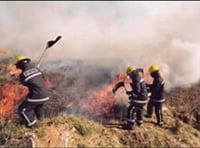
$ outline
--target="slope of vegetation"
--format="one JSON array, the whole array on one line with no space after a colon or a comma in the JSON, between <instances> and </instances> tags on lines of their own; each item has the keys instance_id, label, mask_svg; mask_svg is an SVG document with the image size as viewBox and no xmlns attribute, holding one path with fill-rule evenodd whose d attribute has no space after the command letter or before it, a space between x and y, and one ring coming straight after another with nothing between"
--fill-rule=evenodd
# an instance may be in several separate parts
<instances>
[{"instance_id":1,"label":"slope of vegetation","mask_svg":"<svg viewBox=\"0 0 200 148\"><path fill-rule=\"evenodd\" d=\"M66 102L65 98L61 98L58 94L54 94L54 102L49 102L45 109L45 113L49 115L41 121L38 121L37 126L31 129L27 128L22 125L20 125L18 119L15 117L10 120L8 119L0 118L0 147L200 147L200 103L199 99L200 93L200 82L188 88L178 88L167 94L166 99L167 100L164 106L164 121L165 123L162 128L155 125L155 114L152 119L144 118L144 123L142 127L134 126L134 129L130 131L125 130L121 127L126 123L124 119L120 118L113 118L97 120L93 120L82 116L71 116L66 113ZM7 81L5 75L8 69L8 64L12 62L5 59L0 66L0 81L2 88ZM1 92L0 102L3 97Z\"/></svg>"},{"instance_id":2,"label":"slope of vegetation","mask_svg":"<svg viewBox=\"0 0 200 148\"><path fill-rule=\"evenodd\" d=\"M170 109L165 108L165 124L163 127L159 127L154 124L155 118L149 119L144 119L144 125L140 127L135 126L133 130L129 131L122 129L122 125L126 122L122 120L107 120L100 122L92 121L87 119L83 117L71 117L64 114L51 118L46 118L38 123L36 127L28 129L16 122L1 122L0 142L1 146L16 146L20 147L25 146L54 147L58 146L63 147L69 146L67 147L195 147L200 146L200 133L198 130L176 118L173 115L169 110Z\"/></svg>"}]
</instances>

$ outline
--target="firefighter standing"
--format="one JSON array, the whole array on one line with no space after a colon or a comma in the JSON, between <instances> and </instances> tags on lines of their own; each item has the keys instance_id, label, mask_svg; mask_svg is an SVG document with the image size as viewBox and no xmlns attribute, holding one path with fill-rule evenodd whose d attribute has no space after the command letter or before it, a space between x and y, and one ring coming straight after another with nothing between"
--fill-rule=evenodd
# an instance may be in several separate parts
<instances>
[{"instance_id":1,"label":"firefighter standing","mask_svg":"<svg viewBox=\"0 0 200 148\"><path fill-rule=\"evenodd\" d=\"M151 76L151 77L155 78L154 79L152 84L147 84L147 86L151 94L150 97L150 99L147 105L147 115L146 113L145 117L150 118L152 117L153 111L154 106L155 108L155 112L157 120L157 124L158 126L162 126L163 124L163 116L162 109L164 100L165 102L164 93L164 81L159 72L159 67L155 65L153 65L149 68L149 72Z\"/></svg>"},{"instance_id":2,"label":"firefighter standing","mask_svg":"<svg viewBox=\"0 0 200 148\"><path fill-rule=\"evenodd\" d=\"M29 92L25 99L20 105L18 108L18 112L20 116L25 123L27 127L31 127L35 125L37 121L37 119L41 119L43 115L43 105L45 101L49 100L49 94L44 82L43 73L30 62L32 60L23 56L19 56L17 60L16 67L22 70L22 72L19 77L20 78L20 82L25 86L28 87Z\"/></svg>"},{"instance_id":3,"label":"firefighter standing","mask_svg":"<svg viewBox=\"0 0 200 148\"><path fill-rule=\"evenodd\" d=\"M125 128L129 129L127 130L132 129L132 128L135 122L135 113L136 115L136 122L138 126L141 126L143 123L143 107L147 102L147 96L148 94L145 82L143 78L139 75L139 72L141 72L141 69L136 69L135 67L131 66L129 66L126 71L127 75L131 78L132 82L131 84L132 90L133 91L128 91L126 92L129 97L130 103L129 107L128 105L127 122L127 127Z\"/></svg>"}]
</instances>

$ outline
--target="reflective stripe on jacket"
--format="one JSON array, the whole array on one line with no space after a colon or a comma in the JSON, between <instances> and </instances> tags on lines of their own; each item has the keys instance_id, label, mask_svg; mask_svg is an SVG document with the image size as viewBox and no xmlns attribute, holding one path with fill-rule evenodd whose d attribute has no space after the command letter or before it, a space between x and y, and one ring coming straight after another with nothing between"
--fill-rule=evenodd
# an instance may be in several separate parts
<instances>
[{"instance_id":1,"label":"reflective stripe on jacket","mask_svg":"<svg viewBox=\"0 0 200 148\"><path fill-rule=\"evenodd\" d=\"M146 84L144 79L140 77L140 75L136 73L133 77L131 77L133 83L131 83L132 91L130 93L131 96L129 97L132 97L132 101L139 104L146 104L147 102L147 96L148 94Z\"/></svg>"},{"instance_id":2,"label":"reflective stripe on jacket","mask_svg":"<svg viewBox=\"0 0 200 148\"><path fill-rule=\"evenodd\" d=\"M165 83L163 79L160 75L161 74L157 74L154 78L153 83L151 84L147 84L147 87L151 88L150 89L150 94L151 92L150 98L153 100L151 101L158 102L163 102L165 101L164 96L165 91L164 87Z\"/></svg>"},{"instance_id":3,"label":"reflective stripe on jacket","mask_svg":"<svg viewBox=\"0 0 200 148\"><path fill-rule=\"evenodd\" d=\"M29 93L27 97L27 101L34 102L41 102L45 101L49 99L49 94L44 81L43 74L38 68L34 67L29 64L26 64L25 69L20 75L20 80L22 84L28 87L29 91Z\"/></svg>"}]
</instances>

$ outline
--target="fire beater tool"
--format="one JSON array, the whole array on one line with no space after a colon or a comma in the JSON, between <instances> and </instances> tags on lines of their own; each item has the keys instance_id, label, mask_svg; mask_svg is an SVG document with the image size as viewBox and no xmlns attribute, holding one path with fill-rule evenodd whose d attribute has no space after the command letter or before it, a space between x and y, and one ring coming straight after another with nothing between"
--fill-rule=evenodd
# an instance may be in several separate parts
<instances>
[{"instance_id":1,"label":"fire beater tool","mask_svg":"<svg viewBox=\"0 0 200 148\"><path fill-rule=\"evenodd\" d=\"M46 46L42 53L38 62L37 67L39 68L41 64L43 59L44 59L44 56L48 49L52 47L54 44L55 46L55 42L56 44L61 38L61 36L56 36L58 37L54 40L51 40L47 42Z\"/></svg>"},{"instance_id":2,"label":"fire beater tool","mask_svg":"<svg viewBox=\"0 0 200 148\"><path fill-rule=\"evenodd\" d=\"M114 87L112 90L113 93L115 94L115 93L120 87L124 87L125 91L127 91L126 87L125 86L124 82L118 82Z\"/></svg>"}]
</instances>

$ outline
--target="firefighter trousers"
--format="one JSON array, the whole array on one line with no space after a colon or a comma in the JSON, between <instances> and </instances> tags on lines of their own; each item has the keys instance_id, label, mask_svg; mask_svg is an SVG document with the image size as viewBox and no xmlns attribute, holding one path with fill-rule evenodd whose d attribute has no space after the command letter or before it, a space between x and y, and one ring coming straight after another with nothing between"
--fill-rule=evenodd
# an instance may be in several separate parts
<instances>
[{"instance_id":1,"label":"firefighter trousers","mask_svg":"<svg viewBox=\"0 0 200 148\"><path fill-rule=\"evenodd\" d=\"M140 125L143 123L143 107L142 105L140 106L133 104L135 103L130 103L130 105L128 107L127 116L127 120L128 124L134 124L135 120L136 119L136 122L139 126ZM135 114L136 116L136 117L135 119Z\"/></svg>"},{"instance_id":2,"label":"firefighter trousers","mask_svg":"<svg viewBox=\"0 0 200 148\"><path fill-rule=\"evenodd\" d=\"M158 124L163 123L163 115L162 110L163 106L163 102L157 102L150 100L149 101L147 105L147 114L150 118L151 117L153 113L153 109L155 108L155 113L157 120L157 122Z\"/></svg>"},{"instance_id":3,"label":"firefighter trousers","mask_svg":"<svg viewBox=\"0 0 200 148\"><path fill-rule=\"evenodd\" d=\"M28 127L30 127L34 125L37 121L38 118L40 120L43 116L43 103L39 102L41 103L29 102L25 100L25 101L22 102L18 108L18 112L22 120L26 125Z\"/></svg>"}]
</instances>

